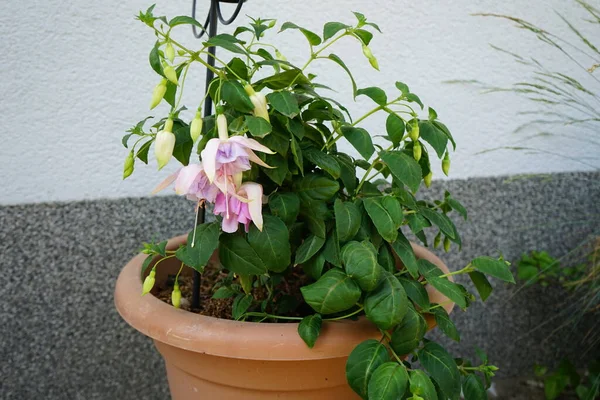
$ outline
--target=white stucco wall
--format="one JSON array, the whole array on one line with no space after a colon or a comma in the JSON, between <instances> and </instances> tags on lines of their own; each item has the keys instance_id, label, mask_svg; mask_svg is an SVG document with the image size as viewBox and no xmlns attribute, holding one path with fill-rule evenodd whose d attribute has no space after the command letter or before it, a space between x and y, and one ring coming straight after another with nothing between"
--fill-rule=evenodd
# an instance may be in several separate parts
<instances>
[{"instance_id":1,"label":"white stucco wall","mask_svg":"<svg viewBox=\"0 0 600 400\"><path fill-rule=\"evenodd\" d=\"M121 182L122 164L127 151L119 143L124 131L146 115L159 115L167 110L161 107L149 114L148 103L158 76L148 67L147 56L153 42L153 36L148 28L133 18L138 10L147 8L150 2L141 0L84 2L49 0L3 2L0 24L3 75L0 80L1 142L0 204L87 199L147 195L157 182L175 168L174 162L157 175L155 165L143 166L140 162L132 177ZM520 123L516 115L526 103L508 94L482 95L474 88L442 84L448 79L478 79L501 85L514 81L524 71L518 65L489 47L489 41L522 53L533 48L532 55L560 66L564 60L555 59L532 37L502 21L470 16L476 12L497 12L516 15L562 32L567 32L553 10L576 19L584 14L568 0L458 0L454 1L422 0L415 2L395 0L309 0L297 1L249 0L241 14L278 19L279 23L289 20L319 32L324 23L331 20L355 22L351 10L361 11L381 26L384 35L376 35L371 46L381 65L381 73L371 70L355 41L342 42L335 50L354 70L360 87L376 85L392 91L394 80L405 81L426 104L433 106L452 131L460 147L453 157L452 177L465 177L575 170L585 169L582 165L565 159L514 152L499 152L477 155L479 151L502 145L515 144L519 139L510 132ZM319 77L340 91L336 97L350 99L350 85L345 74L333 64L315 63ZM306 54L304 38L291 30L273 39L278 44L290 43L284 52L291 61L302 63ZM189 14L192 1L158 1L157 12L171 16ZM197 86L185 94L183 101L195 106L203 92L203 71L196 70L187 87ZM593 159L598 148L573 145L569 152ZM364 126L374 134L383 133L382 120L369 119ZM179 28L179 35L185 43L194 46L190 27ZM372 104L365 98L350 108L356 115ZM207 0L199 0L199 13L204 16Z\"/></svg>"}]
</instances>

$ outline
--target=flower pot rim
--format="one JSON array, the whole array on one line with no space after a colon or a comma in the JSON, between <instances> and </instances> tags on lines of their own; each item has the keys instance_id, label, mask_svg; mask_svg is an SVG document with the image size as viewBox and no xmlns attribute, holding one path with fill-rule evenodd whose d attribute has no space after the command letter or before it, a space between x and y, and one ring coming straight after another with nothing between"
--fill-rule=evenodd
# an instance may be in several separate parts
<instances>
[{"instance_id":1,"label":"flower pot rim","mask_svg":"<svg viewBox=\"0 0 600 400\"><path fill-rule=\"evenodd\" d=\"M139 273L143 262L147 255L140 253L128 262L122 270L117 280L115 290L115 305L122 318L135 329L155 340L186 350L218 356L233 358L275 361L286 361L347 357L356 344L368 339L380 339L381 335L378 329L363 316L356 321L324 321L320 335L312 350L302 341L297 332L299 323L262 323L237 321L206 316L178 309L151 295L141 296L142 284ZM436 256L427 249L419 245L411 243L417 257L425 259L435 264L445 273L449 272L448 267ZM454 304L427 284L428 295L439 303L444 302L446 311L450 314ZM167 247L173 249L186 242L187 234L170 239Z\"/></svg>"}]
</instances>

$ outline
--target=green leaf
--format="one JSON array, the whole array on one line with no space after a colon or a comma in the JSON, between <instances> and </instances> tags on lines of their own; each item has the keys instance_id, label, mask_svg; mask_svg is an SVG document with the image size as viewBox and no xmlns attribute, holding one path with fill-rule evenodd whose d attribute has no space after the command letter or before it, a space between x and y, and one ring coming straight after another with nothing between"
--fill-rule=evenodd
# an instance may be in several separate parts
<instances>
[{"instance_id":1,"label":"green leaf","mask_svg":"<svg viewBox=\"0 0 600 400\"><path fill-rule=\"evenodd\" d=\"M245 118L246 123L250 132L252 136L261 138L267 135L272 132L272 127L270 123L263 118L259 117L251 116L247 115Z\"/></svg>"},{"instance_id":2,"label":"green leaf","mask_svg":"<svg viewBox=\"0 0 600 400\"><path fill-rule=\"evenodd\" d=\"M339 184L335 180L316 174L307 174L307 175L295 181L293 185L294 192L298 194L302 202L310 203L314 201L326 201L339 191Z\"/></svg>"},{"instance_id":3,"label":"green leaf","mask_svg":"<svg viewBox=\"0 0 600 400\"><path fill-rule=\"evenodd\" d=\"M258 230L253 223L248 233L248 242L263 261L265 265L270 271L279 272L285 271L290 264L291 260L291 252L288 229L284 222L275 216L266 214L262 216L264 222L262 231Z\"/></svg>"},{"instance_id":4,"label":"green leaf","mask_svg":"<svg viewBox=\"0 0 600 400\"><path fill-rule=\"evenodd\" d=\"M335 157L319 150L311 146L304 148L303 153L304 157L309 161L325 171L329 174L335 179L339 179L341 174L340 165Z\"/></svg>"},{"instance_id":5,"label":"green leaf","mask_svg":"<svg viewBox=\"0 0 600 400\"><path fill-rule=\"evenodd\" d=\"M239 294L234 300L232 307L232 316L234 320L239 320L246 312L251 305L253 300L253 296L246 294Z\"/></svg>"},{"instance_id":6,"label":"green leaf","mask_svg":"<svg viewBox=\"0 0 600 400\"><path fill-rule=\"evenodd\" d=\"M448 217L444 214L439 213L429 208L425 207L419 207L419 213L426 218L433 224L439 227L442 232L451 239L455 239L456 238L454 226Z\"/></svg>"},{"instance_id":7,"label":"green leaf","mask_svg":"<svg viewBox=\"0 0 600 400\"><path fill-rule=\"evenodd\" d=\"M251 112L254 108L254 107L249 97L245 91L243 86L238 81L232 80L227 81L223 82L221 90L221 98L237 110L243 112Z\"/></svg>"},{"instance_id":8,"label":"green leaf","mask_svg":"<svg viewBox=\"0 0 600 400\"><path fill-rule=\"evenodd\" d=\"M398 325L403 319L407 313L408 309L408 301L406 293L397 278L391 273L384 270L379 266L380 270L381 278L376 288L367 294L364 301L365 313L368 319L374 323L378 328L386 330Z\"/></svg>"},{"instance_id":9,"label":"green leaf","mask_svg":"<svg viewBox=\"0 0 600 400\"><path fill-rule=\"evenodd\" d=\"M320 314L313 314L315 315L310 315L303 318L298 327L298 331L299 335L309 348L313 348L316 341L320 333L321 328L322 324L322 318Z\"/></svg>"},{"instance_id":10,"label":"green leaf","mask_svg":"<svg viewBox=\"0 0 600 400\"><path fill-rule=\"evenodd\" d=\"M154 258L154 255L148 255L145 259L142 265L141 270L141 280L143 281L145 277L145 274L147 270L151 264Z\"/></svg>"},{"instance_id":11,"label":"green leaf","mask_svg":"<svg viewBox=\"0 0 600 400\"><path fill-rule=\"evenodd\" d=\"M356 96L365 95L372 99L375 103L381 106L385 106L387 103L387 96L384 90L377 87L369 87L357 90Z\"/></svg>"},{"instance_id":12,"label":"green leaf","mask_svg":"<svg viewBox=\"0 0 600 400\"><path fill-rule=\"evenodd\" d=\"M319 253L314 256L309 260L302 264L303 271L310 277L315 280L318 280L322 275L323 270L325 262L326 261L323 253Z\"/></svg>"},{"instance_id":13,"label":"green leaf","mask_svg":"<svg viewBox=\"0 0 600 400\"><path fill-rule=\"evenodd\" d=\"M224 299L232 297L238 293L229 286L223 286L218 289L215 292L212 297L214 299Z\"/></svg>"},{"instance_id":14,"label":"green leaf","mask_svg":"<svg viewBox=\"0 0 600 400\"><path fill-rule=\"evenodd\" d=\"M300 288L305 301L310 306L317 312L323 314L331 314L347 310L356 304L361 295L361 291L357 284L351 278L338 268L334 268L325 273L317 282Z\"/></svg>"},{"instance_id":15,"label":"green leaf","mask_svg":"<svg viewBox=\"0 0 600 400\"><path fill-rule=\"evenodd\" d=\"M303 75L301 70L295 68L284 71L262 79L253 84L255 90L261 90L264 86L274 90L280 90L288 87L293 82L297 84L306 84L311 82Z\"/></svg>"},{"instance_id":16,"label":"green leaf","mask_svg":"<svg viewBox=\"0 0 600 400\"><path fill-rule=\"evenodd\" d=\"M342 182L348 193L353 193L357 186L356 169L352 160L350 157L344 154L337 154L336 157L340 166L340 177Z\"/></svg>"},{"instance_id":17,"label":"green leaf","mask_svg":"<svg viewBox=\"0 0 600 400\"><path fill-rule=\"evenodd\" d=\"M315 235L321 238L326 239L326 227L325 222L322 216L316 214L312 208L306 207L301 207L300 213L303 219L306 223L310 231Z\"/></svg>"},{"instance_id":18,"label":"green leaf","mask_svg":"<svg viewBox=\"0 0 600 400\"><path fill-rule=\"evenodd\" d=\"M423 231L423 229L431 226L431 223L429 221L419 214L410 214L406 216L406 219L412 232L416 234L417 233Z\"/></svg>"},{"instance_id":19,"label":"green leaf","mask_svg":"<svg viewBox=\"0 0 600 400\"><path fill-rule=\"evenodd\" d=\"M293 158L295 164L298 168L301 175L304 175L303 153L295 137L291 137L291 143L290 147L292 152Z\"/></svg>"},{"instance_id":20,"label":"green leaf","mask_svg":"<svg viewBox=\"0 0 600 400\"><path fill-rule=\"evenodd\" d=\"M149 61L150 65L155 72L160 75L164 77L164 75L159 52L159 47L160 45L158 41L157 41L151 51L149 55Z\"/></svg>"},{"instance_id":21,"label":"green leaf","mask_svg":"<svg viewBox=\"0 0 600 400\"><path fill-rule=\"evenodd\" d=\"M405 290L409 299L413 301L416 305L422 309L426 309L430 307L430 303L428 294L426 290L422 284L418 281L402 278L398 278L400 282Z\"/></svg>"},{"instance_id":22,"label":"green leaf","mask_svg":"<svg viewBox=\"0 0 600 400\"><path fill-rule=\"evenodd\" d=\"M262 172L269 177L272 181L276 183L280 186L282 185L289 171L287 159L279 154L266 154L261 156L261 158L264 157L264 161L272 168L261 167Z\"/></svg>"},{"instance_id":23,"label":"green leaf","mask_svg":"<svg viewBox=\"0 0 600 400\"><path fill-rule=\"evenodd\" d=\"M437 394L434 385L428 376L422 371L417 369L411 370L409 379L410 381L410 390L412 394L416 394L424 399L431 400L438 400Z\"/></svg>"},{"instance_id":24,"label":"green leaf","mask_svg":"<svg viewBox=\"0 0 600 400\"><path fill-rule=\"evenodd\" d=\"M470 374L464 378L462 385L462 390L465 400L487 400L488 398L487 393L482 381L476 374Z\"/></svg>"},{"instance_id":25,"label":"green leaf","mask_svg":"<svg viewBox=\"0 0 600 400\"><path fill-rule=\"evenodd\" d=\"M448 141L448 137L434 125L429 121L419 121L419 127L420 137L427 142L433 147L437 154L440 159L444 156L446 149Z\"/></svg>"},{"instance_id":26,"label":"green leaf","mask_svg":"<svg viewBox=\"0 0 600 400\"><path fill-rule=\"evenodd\" d=\"M423 316L415 310L411 303L407 308L406 314L399 325L392 332L390 345L394 351L399 355L403 355L408 354L417 348L427 330L427 323Z\"/></svg>"},{"instance_id":27,"label":"green leaf","mask_svg":"<svg viewBox=\"0 0 600 400\"><path fill-rule=\"evenodd\" d=\"M399 146L402 140L406 128L404 120L396 114L389 114L386 120L386 130L389 138L392 142L395 147Z\"/></svg>"},{"instance_id":28,"label":"green leaf","mask_svg":"<svg viewBox=\"0 0 600 400\"><path fill-rule=\"evenodd\" d=\"M284 30L291 29L297 29L301 31L307 39L309 42L311 46L316 46L320 44L321 43L321 39L318 35L291 22L285 22L281 27L279 32L286 31Z\"/></svg>"},{"instance_id":29,"label":"green leaf","mask_svg":"<svg viewBox=\"0 0 600 400\"><path fill-rule=\"evenodd\" d=\"M461 380L459 371L453 358L447 353L445 349L435 342L427 342L423 348L418 351L418 357L421 364L436 382L447 397L453 399L458 399L461 391Z\"/></svg>"},{"instance_id":30,"label":"green leaf","mask_svg":"<svg viewBox=\"0 0 600 400\"><path fill-rule=\"evenodd\" d=\"M396 151L385 151L380 153L381 158L385 164L389 167L390 171L394 177L407 186L414 192L418 190L422 177L422 173L421 168L417 162L413 158L402 152Z\"/></svg>"},{"instance_id":31,"label":"green leaf","mask_svg":"<svg viewBox=\"0 0 600 400\"><path fill-rule=\"evenodd\" d=\"M176 122L174 124L174 128L173 132L176 138L176 141L173 152L173 157L175 157L178 161L184 165L188 165L191 153L193 146L193 142L190 136L189 130L189 126Z\"/></svg>"},{"instance_id":32,"label":"green leaf","mask_svg":"<svg viewBox=\"0 0 600 400\"><path fill-rule=\"evenodd\" d=\"M392 273L396 273L396 262L392 253L390 249L387 244L383 243L379 248L378 257L378 263L387 271Z\"/></svg>"},{"instance_id":33,"label":"green leaf","mask_svg":"<svg viewBox=\"0 0 600 400\"><path fill-rule=\"evenodd\" d=\"M169 25L171 28L179 25L186 24L193 25L199 28L204 29L203 25L200 22L193 18L189 16L176 16L169 21Z\"/></svg>"},{"instance_id":34,"label":"green leaf","mask_svg":"<svg viewBox=\"0 0 600 400\"><path fill-rule=\"evenodd\" d=\"M356 97L357 90L357 86L354 78L351 72L344 62L343 62L341 58L334 54L331 54L327 57L342 67L347 73L350 78L352 84L354 97Z\"/></svg>"},{"instance_id":35,"label":"green leaf","mask_svg":"<svg viewBox=\"0 0 600 400\"><path fill-rule=\"evenodd\" d=\"M377 286L381 273L383 270L378 264L376 250L370 242L364 242L350 241L341 250L342 261L345 267L346 273L351 277L356 280L362 290L368 291L372 290Z\"/></svg>"},{"instance_id":36,"label":"green leaf","mask_svg":"<svg viewBox=\"0 0 600 400\"><path fill-rule=\"evenodd\" d=\"M410 89L409 88L405 83L398 81L395 84L395 85L400 92L401 92L403 96L405 96L410 93Z\"/></svg>"},{"instance_id":37,"label":"green leaf","mask_svg":"<svg viewBox=\"0 0 600 400\"><path fill-rule=\"evenodd\" d=\"M359 230L361 222L361 214L359 208L354 204L350 202L344 202L338 198L334 204L334 209L337 233L340 241L345 242L351 240Z\"/></svg>"},{"instance_id":38,"label":"green leaf","mask_svg":"<svg viewBox=\"0 0 600 400\"><path fill-rule=\"evenodd\" d=\"M342 30L350 28L351 27L347 25L339 22L328 22L324 25L323 34L323 41L326 41L332 37L337 33Z\"/></svg>"},{"instance_id":39,"label":"green leaf","mask_svg":"<svg viewBox=\"0 0 600 400\"><path fill-rule=\"evenodd\" d=\"M457 211L466 221L468 216L466 208L457 200L451 197L447 197L445 200L448 205L453 209Z\"/></svg>"},{"instance_id":40,"label":"green leaf","mask_svg":"<svg viewBox=\"0 0 600 400\"><path fill-rule=\"evenodd\" d=\"M428 283L441 293L449 299L458 305L461 309L465 309L467 306L465 295L463 291L459 285L451 282L446 278L431 276L427 278Z\"/></svg>"},{"instance_id":41,"label":"green leaf","mask_svg":"<svg viewBox=\"0 0 600 400\"><path fill-rule=\"evenodd\" d=\"M396 400L402 397L408 385L408 376L405 365L395 362L388 362L381 365L374 371L368 384L368 395L369 399L388 400Z\"/></svg>"},{"instance_id":42,"label":"green leaf","mask_svg":"<svg viewBox=\"0 0 600 400\"><path fill-rule=\"evenodd\" d=\"M451 133L448 128L444 124L439 121L435 120L437 121L433 121L433 124L440 130L445 133L448 138L452 144L453 145L453 149L456 150L456 142L455 142Z\"/></svg>"},{"instance_id":43,"label":"green leaf","mask_svg":"<svg viewBox=\"0 0 600 400\"><path fill-rule=\"evenodd\" d=\"M375 197L365 198L363 203L366 210L373 223L381 235L386 241L391 242L395 241L398 236L398 229L402 223L403 215L400 205L396 199L390 196L381 196L379 197Z\"/></svg>"},{"instance_id":44,"label":"green leaf","mask_svg":"<svg viewBox=\"0 0 600 400\"><path fill-rule=\"evenodd\" d=\"M336 229L333 229L328 236L326 240L325 246L322 253L325 260L331 264L338 267L342 267L341 251L339 243L338 233L337 233Z\"/></svg>"},{"instance_id":45,"label":"green leaf","mask_svg":"<svg viewBox=\"0 0 600 400\"><path fill-rule=\"evenodd\" d=\"M424 106L422 102L419 97L415 94L411 93L409 93L405 95L406 99L406 100L410 102L414 102L420 105L420 106L422 110Z\"/></svg>"},{"instance_id":46,"label":"green leaf","mask_svg":"<svg viewBox=\"0 0 600 400\"><path fill-rule=\"evenodd\" d=\"M219 240L220 228L218 223L214 222L215 223L203 224L198 225L195 230L195 236L193 231L188 234L187 245L178 249L175 254L177 259L181 261L186 265L202 273L209 260L219 245Z\"/></svg>"},{"instance_id":47,"label":"green leaf","mask_svg":"<svg viewBox=\"0 0 600 400\"><path fill-rule=\"evenodd\" d=\"M361 29L354 29L353 32L356 36L358 36L362 43L366 44L364 45L369 45L369 44L373 37L373 35L371 32Z\"/></svg>"},{"instance_id":48,"label":"green leaf","mask_svg":"<svg viewBox=\"0 0 600 400\"><path fill-rule=\"evenodd\" d=\"M226 269L240 275L262 275L267 273L267 267L255 251L246 240L242 236L235 234L225 234L220 237L219 254L220 262Z\"/></svg>"},{"instance_id":49,"label":"green leaf","mask_svg":"<svg viewBox=\"0 0 600 400\"><path fill-rule=\"evenodd\" d=\"M471 265L479 271L491 276L502 280L511 283L515 283L514 277L511 272L508 265L503 261L491 257L483 256L475 259L471 261Z\"/></svg>"},{"instance_id":50,"label":"green leaf","mask_svg":"<svg viewBox=\"0 0 600 400\"><path fill-rule=\"evenodd\" d=\"M297 250L295 260L295 265L302 264L307 261L317 253L323 246L325 242L325 239L315 235L311 235L306 239L304 241Z\"/></svg>"},{"instance_id":51,"label":"green leaf","mask_svg":"<svg viewBox=\"0 0 600 400\"><path fill-rule=\"evenodd\" d=\"M248 72L248 68L243 60L237 57L233 57L227 65L227 70L226 72L229 79L238 79L247 80L249 79Z\"/></svg>"},{"instance_id":52,"label":"green leaf","mask_svg":"<svg viewBox=\"0 0 600 400\"><path fill-rule=\"evenodd\" d=\"M387 348L383 344L376 340L370 339L359 344L351 353L346 364L346 375L348 383L352 389L364 399L368 399L368 384L371 377L376 369L389 360L389 356Z\"/></svg>"},{"instance_id":53,"label":"green leaf","mask_svg":"<svg viewBox=\"0 0 600 400\"><path fill-rule=\"evenodd\" d=\"M232 35L228 34L219 34L212 37L203 44L210 47L214 46L223 48L231 52L245 55L248 53L239 45L240 41Z\"/></svg>"},{"instance_id":54,"label":"green leaf","mask_svg":"<svg viewBox=\"0 0 600 400\"><path fill-rule=\"evenodd\" d=\"M276 110L282 114L290 118L294 118L300 112L298 104L296 99L292 93L288 91L277 91L272 93L271 93L266 96L269 103Z\"/></svg>"},{"instance_id":55,"label":"green leaf","mask_svg":"<svg viewBox=\"0 0 600 400\"><path fill-rule=\"evenodd\" d=\"M353 146L365 160L368 160L373 154L375 150L372 141L370 134L364 129L350 126L342 126L341 131L343 135Z\"/></svg>"},{"instance_id":56,"label":"green leaf","mask_svg":"<svg viewBox=\"0 0 600 400\"><path fill-rule=\"evenodd\" d=\"M402 262L409 272L412 277L416 279L419 274L417 261L414 252L410 243L400 231L397 239L391 244L392 248L396 254L400 258Z\"/></svg>"},{"instance_id":57,"label":"green leaf","mask_svg":"<svg viewBox=\"0 0 600 400\"><path fill-rule=\"evenodd\" d=\"M460 342L460 335L455 325L444 308L442 307L436 307L429 312L434 315L437 326L441 329L442 332L455 341Z\"/></svg>"},{"instance_id":58,"label":"green leaf","mask_svg":"<svg viewBox=\"0 0 600 400\"><path fill-rule=\"evenodd\" d=\"M277 192L269 196L268 204L272 214L278 217L289 225L295 222L300 210L300 200L296 193L288 192L281 193Z\"/></svg>"},{"instance_id":59,"label":"green leaf","mask_svg":"<svg viewBox=\"0 0 600 400\"><path fill-rule=\"evenodd\" d=\"M487 279L485 275L477 271L473 271L468 274L473 283L481 298L481 300L485 302L490 295L492 293L493 289L491 285Z\"/></svg>"}]
</instances>

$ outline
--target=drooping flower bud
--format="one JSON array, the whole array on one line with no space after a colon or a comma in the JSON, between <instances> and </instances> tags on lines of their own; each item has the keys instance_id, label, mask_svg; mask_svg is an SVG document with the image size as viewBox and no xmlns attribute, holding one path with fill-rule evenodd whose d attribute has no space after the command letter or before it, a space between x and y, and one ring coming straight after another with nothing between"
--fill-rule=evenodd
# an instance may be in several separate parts
<instances>
[{"instance_id":1,"label":"drooping flower bud","mask_svg":"<svg viewBox=\"0 0 600 400\"><path fill-rule=\"evenodd\" d=\"M418 162L421 158L422 154L422 148L419 142L417 141L415 141L413 147L413 155L414 159Z\"/></svg>"},{"instance_id":2,"label":"drooping flower bud","mask_svg":"<svg viewBox=\"0 0 600 400\"><path fill-rule=\"evenodd\" d=\"M176 140L175 134L171 133L173 122L169 117L165 123L164 129L156 135L155 144L155 156L157 160L158 164L159 170L163 168L170 160L172 156Z\"/></svg>"},{"instance_id":3,"label":"drooping flower bud","mask_svg":"<svg viewBox=\"0 0 600 400\"><path fill-rule=\"evenodd\" d=\"M441 241L441 232L438 232L434 239L434 248L436 248L440 245Z\"/></svg>"},{"instance_id":4,"label":"drooping flower bud","mask_svg":"<svg viewBox=\"0 0 600 400\"><path fill-rule=\"evenodd\" d=\"M431 185L432 181L432 174L431 170L423 179L426 186L428 189Z\"/></svg>"},{"instance_id":5,"label":"drooping flower bud","mask_svg":"<svg viewBox=\"0 0 600 400\"><path fill-rule=\"evenodd\" d=\"M174 287L171 295L171 299L172 305L176 308L180 308L181 304L181 297L182 297L178 282L177 279L174 284Z\"/></svg>"},{"instance_id":6,"label":"drooping flower bud","mask_svg":"<svg viewBox=\"0 0 600 400\"><path fill-rule=\"evenodd\" d=\"M202 131L203 122L202 117L200 111L198 111L195 116L190 125L190 135L194 143L198 139Z\"/></svg>"},{"instance_id":7,"label":"drooping flower bud","mask_svg":"<svg viewBox=\"0 0 600 400\"><path fill-rule=\"evenodd\" d=\"M178 84L178 80L176 72L170 65L164 63L163 68L163 72L166 78L171 82L176 85Z\"/></svg>"},{"instance_id":8,"label":"drooping flower bud","mask_svg":"<svg viewBox=\"0 0 600 400\"><path fill-rule=\"evenodd\" d=\"M280 51L276 49L275 52L276 58L281 61L287 61L287 59Z\"/></svg>"},{"instance_id":9,"label":"drooping flower bud","mask_svg":"<svg viewBox=\"0 0 600 400\"><path fill-rule=\"evenodd\" d=\"M226 116L223 114L219 114L217 117L217 128L219 139L224 140L228 139L228 125Z\"/></svg>"},{"instance_id":10,"label":"drooping flower bud","mask_svg":"<svg viewBox=\"0 0 600 400\"><path fill-rule=\"evenodd\" d=\"M409 128L409 134L410 138L414 141L416 141L419 139L420 133L418 121L417 119L414 119L410 121Z\"/></svg>"},{"instance_id":11,"label":"drooping flower bud","mask_svg":"<svg viewBox=\"0 0 600 400\"><path fill-rule=\"evenodd\" d=\"M444 248L444 251L447 252L449 251L451 246L451 242L449 238L445 236L443 244Z\"/></svg>"},{"instance_id":12,"label":"drooping flower bud","mask_svg":"<svg viewBox=\"0 0 600 400\"><path fill-rule=\"evenodd\" d=\"M133 172L134 168L134 154L133 149L128 155L126 159L125 158L123 173L123 179L125 179L130 176Z\"/></svg>"},{"instance_id":13,"label":"drooping flower bud","mask_svg":"<svg viewBox=\"0 0 600 400\"><path fill-rule=\"evenodd\" d=\"M162 79L160 83L154 88L150 108L151 109L155 108L162 100L166 92L167 86L166 88L167 81L166 79Z\"/></svg>"},{"instance_id":14,"label":"drooping flower bud","mask_svg":"<svg viewBox=\"0 0 600 400\"><path fill-rule=\"evenodd\" d=\"M254 107L253 114L258 117L261 117L267 121L270 122L267 106L267 101L265 96L261 92L256 92L250 84L246 84L244 88L250 99Z\"/></svg>"},{"instance_id":15,"label":"drooping flower bud","mask_svg":"<svg viewBox=\"0 0 600 400\"><path fill-rule=\"evenodd\" d=\"M450 167L450 160L448 152L446 152L442 161L442 169L445 175L448 176Z\"/></svg>"},{"instance_id":16,"label":"drooping flower bud","mask_svg":"<svg viewBox=\"0 0 600 400\"><path fill-rule=\"evenodd\" d=\"M175 51L171 43L172 42L167 42L166 46L165 47L165 57L171 62L173 62L175 58Z\"/></svg>"},{"instance_id":17,"label":"drooping flower bud","mask_svg":"<svg viewBox=\"0 0 600 400\"><path fill-rule=\"evenodd\" d=\"M377 60L370 49L367 45L363 44L362 49L363 53L368 60L371 65L374 69L379 70L379 66Z\"/></svg>"},{"instance_id":18,"label":"drooping flower bud","mask_svg":"<svg viewBox=\"0 0 600 400\"><path fill-rule=\"evenodd\" d=\"M155 268L153 268L145 279L143 283L143 286L142 295L146 295L147 294L151 291L154 286L155 282L155 277L156 271L155 273Z\"/></svg>"}]
</instances>

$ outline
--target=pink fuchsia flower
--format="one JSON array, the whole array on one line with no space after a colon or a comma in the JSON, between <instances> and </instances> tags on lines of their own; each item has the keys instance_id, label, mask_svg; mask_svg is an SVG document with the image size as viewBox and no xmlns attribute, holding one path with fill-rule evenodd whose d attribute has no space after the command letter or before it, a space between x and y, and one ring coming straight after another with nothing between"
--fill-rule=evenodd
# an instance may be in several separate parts
<instances>
[{"instance_id":1,"label":"pink fuchsia flower","mask_svg":"<svg viewBox=\"0 0 600 400\"><path fill-rule=\"evenodd\" d=\"M216 176L220 174L226 176L233 176L251 168L250 161L265 167L270 167L260 159L253 151L257 151L270 154L275 154L269 148L259 143L255 140L240 136L228 137L227 128L227 121L225 115L221 114L217 118L217 127L220 138L215 138L208 141L205 148L201 153L201 156L206 174L210 182L214 181Z\"/></svg>"},{"instance_id":2,"label":"pink fuchsia flower","mask_svg":"<svg viewBox=\"0 0 600 400\"><path fill-rule=\"evenodd\" d=\"M223 232L231 233L236 232L240 223L244 224L246 233L249 231L250 222L253 222L258 229L262 231L263 226L262 209L262 201L263 189L261 185L253 182L246 182L239 187L235 195L229 195L222 192L218 193L215 201L214 210L214 215L220 215L223 217L222 228Z\"/></svg>"},{"instance_id":3,"label":"pink fuchsia flower","mask_svg":"<svg viewBox=\"0 0 600 400\"><path fill-rule=\"evenodd\" d=\"M198 201L203 200L210 202L214 202L219 192L223 189L235 192L233 184L226 182L223 178L219 177L214 184L209 183L202 164L191 164L182 168L162 181L152 193L156 193L164 189L175 182L175 192L179 195L184 195L190 200Z\"/></svg>"}]
</instances>

